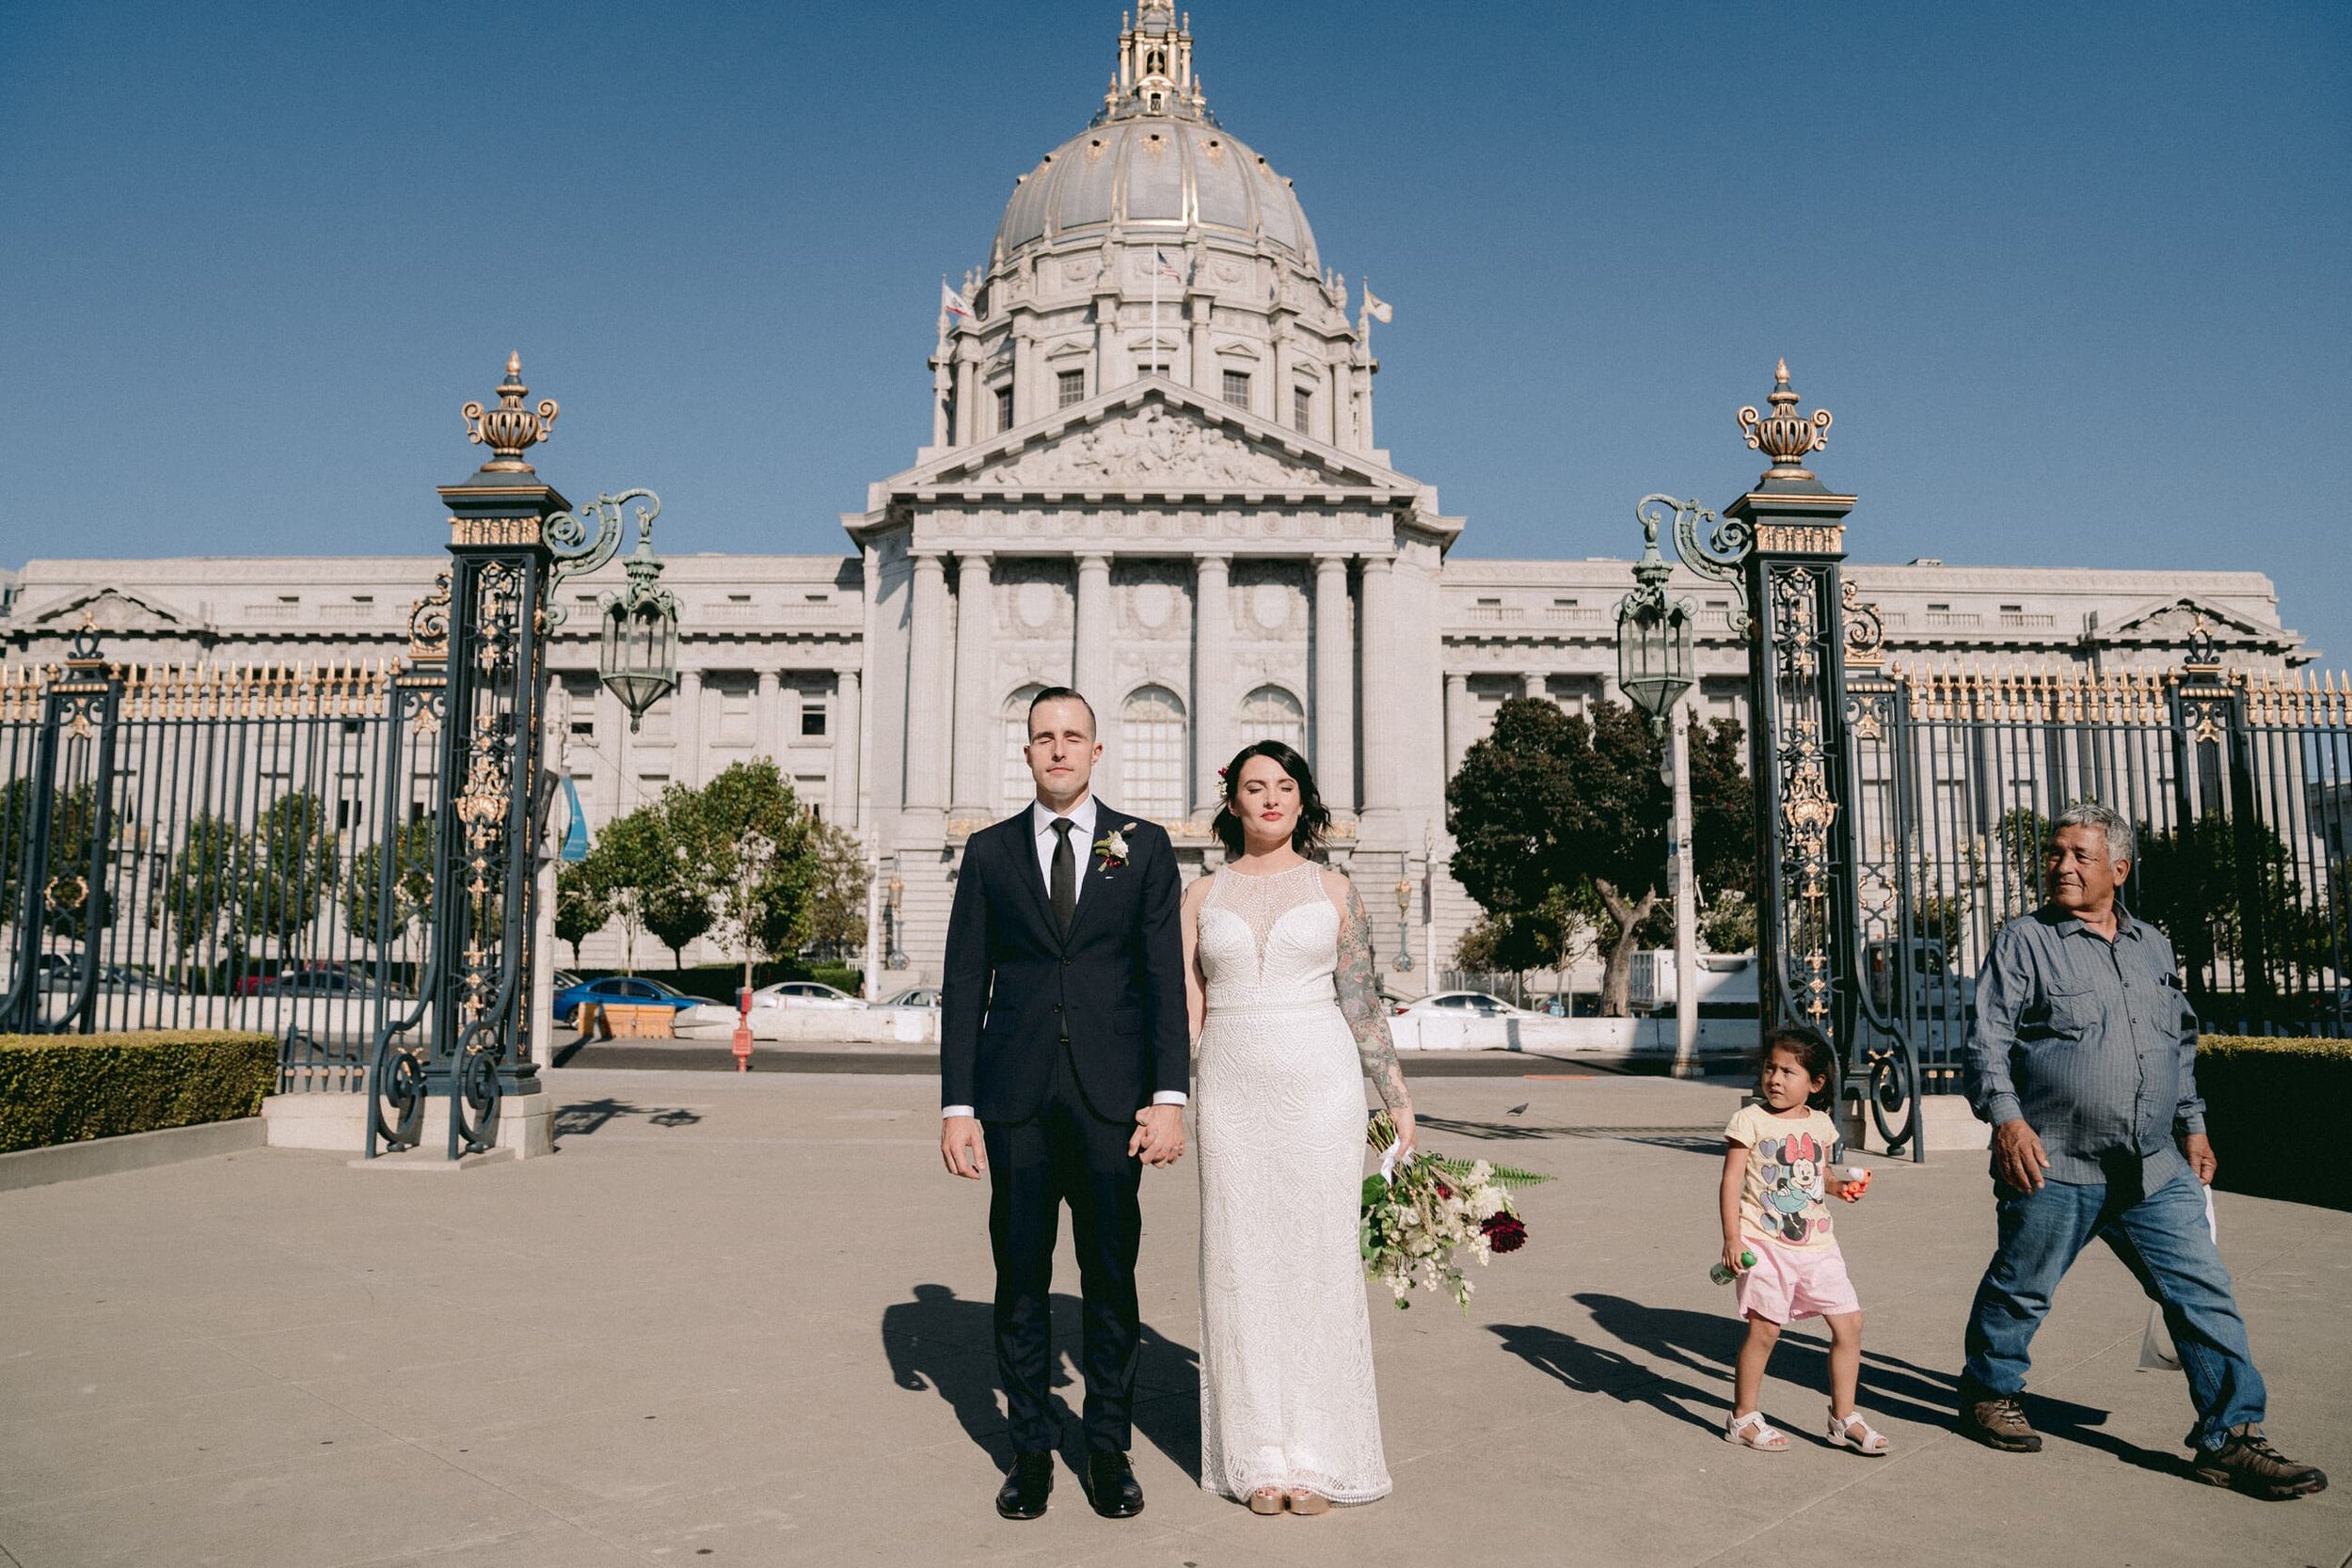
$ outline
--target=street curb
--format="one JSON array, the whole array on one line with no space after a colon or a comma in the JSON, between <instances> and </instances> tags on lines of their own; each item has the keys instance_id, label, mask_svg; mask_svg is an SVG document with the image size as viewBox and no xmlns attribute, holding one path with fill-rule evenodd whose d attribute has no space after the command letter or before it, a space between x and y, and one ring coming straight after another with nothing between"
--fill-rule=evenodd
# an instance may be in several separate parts
<instances>
[{"instance_id":1,"label":"street curb","mask_svg":"<svg viewBox=\"0 0 2352 1568\"><path fill-rule=\"evenodd\" d=\"M0 1153L0 1192L171 1164L267 1147L267 1123L259 1116Z\"/></svg>"}]
</instances>

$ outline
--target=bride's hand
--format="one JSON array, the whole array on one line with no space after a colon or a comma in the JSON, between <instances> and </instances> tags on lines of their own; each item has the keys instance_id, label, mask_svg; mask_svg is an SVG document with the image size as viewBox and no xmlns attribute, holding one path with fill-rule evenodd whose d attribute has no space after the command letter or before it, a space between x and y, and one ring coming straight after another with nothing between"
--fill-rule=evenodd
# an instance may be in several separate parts
<instances>
[{"instance_id":1,"label":"bride's hand","mask_svg":"<svg viewBox=\"0 0 2352 1568\"><path fill-rule=\"evenodd\" d=\"M1396 1130L1395 1149L1400 1160L1410 1157L1417 1151L1417 1131L1414 1114L1409 1106L1392 1109L1388 1113Z\"/></svg>"}]
</instances>

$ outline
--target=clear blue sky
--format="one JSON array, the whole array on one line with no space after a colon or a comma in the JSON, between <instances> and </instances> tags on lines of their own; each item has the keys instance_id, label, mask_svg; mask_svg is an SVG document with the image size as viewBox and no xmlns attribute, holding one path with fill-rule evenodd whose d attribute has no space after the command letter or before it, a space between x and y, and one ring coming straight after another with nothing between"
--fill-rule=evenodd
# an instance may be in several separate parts
<instances>
[{"instance_id":1,"label":"clear blue sky","mask_svg":"<svg viewBox=\"0 0 2352 1568\"><path fill-rule=\"evenodd\" d=\"M1317 5L1199 0L1191 13L1212 107L1295 182L1327 261L1396 304L1378 338L1380 439L1470 524L1466 555L1629 555L1631 501L1652 488L1727 500L1756 469L1730 420L1785 353L1803 394L1837 414L1823 477L1863 496L1851 538L1857 559L2259 568L2278 580L2289 623L2352 660L2352 581L2337 517L2352 494L2352 27L2341 3L2212 5ZM664 550L839 550L838 516L927 438L928 353L939 275L980 262L1014 177L1089 118L1112 62L1117 0L973 5L145 5L14 1L1 11L0 564L39 555L429 551L443 542L431 487L471 469L455 408L490 391L510 347L565 412L540 470L577 498L636 483L662 493Z\"/></svg>"}]
</instances>

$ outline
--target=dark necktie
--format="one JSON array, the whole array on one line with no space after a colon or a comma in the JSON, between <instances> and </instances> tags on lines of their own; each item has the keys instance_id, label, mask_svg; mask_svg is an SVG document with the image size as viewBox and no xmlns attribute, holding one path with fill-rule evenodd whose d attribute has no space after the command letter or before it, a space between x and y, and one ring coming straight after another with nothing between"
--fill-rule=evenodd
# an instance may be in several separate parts
<instances>
[{"instance_id":1,"label":"dark necktie","mask_svg":"<svg viewBox=\"0 0 2352 1568\"><path fill-rule=\"evenodd\" d=\"M1067 817L1056 817L1050 825L1057 837L1052 859L1049 883L1050 900L1061 934L1067 936L1073 918L1077 900L1075 861L1070 834L1076 824Z\"/></svg>"}]
</instances>

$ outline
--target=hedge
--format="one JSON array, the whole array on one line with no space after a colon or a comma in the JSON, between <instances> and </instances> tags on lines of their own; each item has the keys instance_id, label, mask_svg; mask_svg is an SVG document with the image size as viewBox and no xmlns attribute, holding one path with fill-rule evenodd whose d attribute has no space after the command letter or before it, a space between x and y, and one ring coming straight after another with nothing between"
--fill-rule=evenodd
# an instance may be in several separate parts
<instances>
[{"instance_id":1,"label":"hedge","mask_svg":"<svg viewBox=\"0 0 2352 1568\"><path fill-rule=\"evenodd\" d=\"M0 1035L0 1152L256 1116L278 1079L280 1047L272 1036L227 1031L163 1030L89 1035Z\"/></svg>"},{"instance_id":2,"label":"hedge","mask_svg":"<svg viewBox=\"0 0 2352 1568\"><path fill-rule=\"evenodd\" d=\"M2207 1131L2218 1160L2217 1185L2222 1189L2352 1211L2352 1181L2334 1148L2343 1131L2343 1109L2352 1102L2352 1039L2206 1036L2199 1043L2197 1083L2207 1108Z\"/></svg>"}]
</instances>

